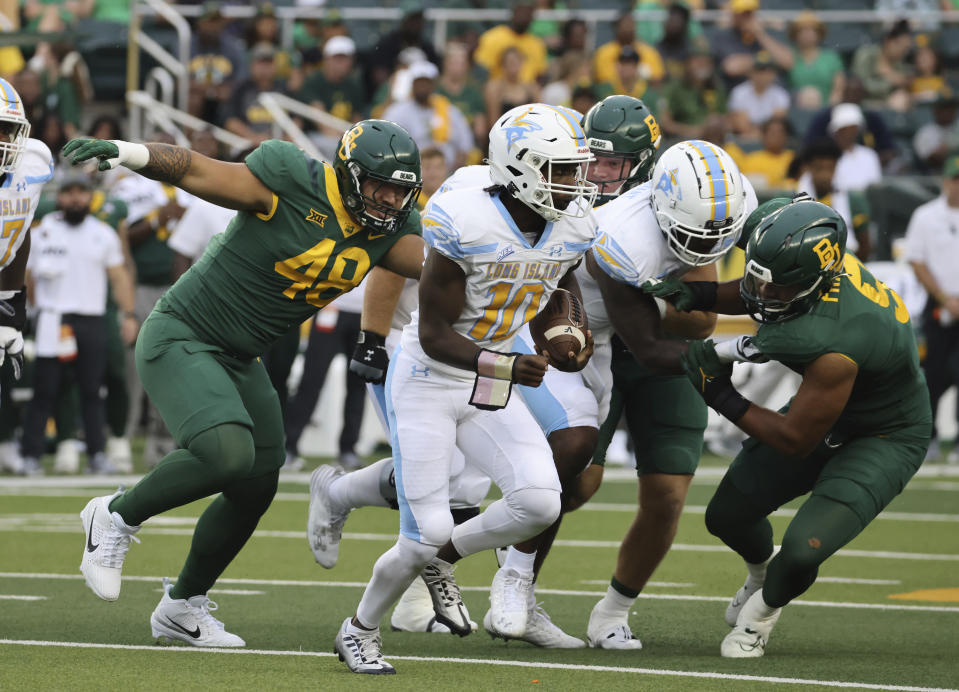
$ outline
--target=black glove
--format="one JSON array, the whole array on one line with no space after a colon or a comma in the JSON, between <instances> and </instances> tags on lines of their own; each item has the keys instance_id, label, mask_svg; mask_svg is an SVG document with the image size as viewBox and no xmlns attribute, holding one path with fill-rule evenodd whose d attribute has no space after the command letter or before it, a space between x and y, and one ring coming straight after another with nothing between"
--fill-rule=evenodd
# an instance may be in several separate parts
<instances>
[{"instance_id":1,"label":"black glove","mask_svg":"<svg viewBox=\"0 0 959 692\"><path fill-rule=\"evenodd\" d=\"M357 344L349 365L349 369L364 380L374 384L382 384L385 380L389 359L385 344L385 337L369 330L361 330L357 340Z\"/></svg>"},{"instance_id":2,"label":"black glove","mask_svg":"<svg viewBox=\"0 0 959 692\"><path fill-rule=\"evenodd\" d=\"M689 380L708 405L735 424L746 412L750 405L749 401L742 397L732 385L731 378L733 367L732 363L723 363L716 354L713 342L709 340L690 341L688 353L681 357L683 368Z\"/></svg>"},{"instance_id":3,"label":"black glove","mask_svg":"<svg viewBox=\"0 0 959 692\"><path fill-rule=\"evenodd\" d=\"M23 369L23 338L22 333L26 320L26 287L14 293L10 298L0 299L0 366L8 358L10 359L13 369L15 379L19 380Z\"/></svg>"},{"instance_id":4,"label":"black glove","mask_svg":"<svg viewBox=\"0 0 959 692\"><path fill-rule=\"evenodd\" d=\"M715 306L717 295L717 282L685 282L678 279L668 278L663 280L651 279L642 284L641 289L648 294L672 304L677 311L687 311L698 310L711 311Z\"/></svg>"}]
</instances>

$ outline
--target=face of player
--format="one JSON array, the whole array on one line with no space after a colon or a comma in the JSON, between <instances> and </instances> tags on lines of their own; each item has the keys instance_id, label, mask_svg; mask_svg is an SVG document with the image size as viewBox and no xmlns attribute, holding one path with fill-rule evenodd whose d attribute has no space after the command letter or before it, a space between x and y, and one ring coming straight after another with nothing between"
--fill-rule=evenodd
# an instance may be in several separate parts
<instances>
[{"instance_id":1,"label":"face of player","mask_svg":"<svg viewBox=\"0 0 959 692\"><path fill-rule=\"evenodd\" d=\"M550 183L556 185L565 185L572 186L577 184L578 180L583 179L586 164L570 163L564 164L552 164L550 174ZM575 199L576 195L569 193L557 193L553 192L553 199L556 207L561 209L566 207Z\"/></svg>"},{"instance_id":2,"label":"face of player","mask_svg":"<svg viewBox=\"0 0 959 692\"><path fill-rule=\"evenodd\" d=\"M796 297L803 287L796 285L791 286L787 285L780 285L755 279L754 278L756 295L762 300L787 303Z\"/></svg>"},{"instance_id":3,"label":"face of player","mask_svg":"<svg viewBox=\"0 0 959 692\"><path fill-rule=\"evenodd\" d=\"M12 143L19 129L19 124L9 121L0 121L0 138Z\"/></svg>"},{"instance_id":4,"label":"face of player","mask_svg":"<svg viewBox=\"0 0 959 692\"><path fill-rule=\"evenodd\" d=\"M361 184L360 189L363 196L372 200L375 204L399 212L403 207L407 197L411 188L370 178L366 178ZM385 219L389 214L386 209L380 209L367 204L367 213L381 219Z\"/></svg>"},{"instance_id":5,"label":"face of player","mask_svg":"<svg viewBox=\"0 0 959 692\"><path fill-rule=\"evenodd\" d=\"M622 184L623 180L629 175L632 161L620 156L612 156L596 153L595 156L596 160L590 164L588 172L589 181L598 184L598 195L614 194Z\"/></svg>"}]
</instances>

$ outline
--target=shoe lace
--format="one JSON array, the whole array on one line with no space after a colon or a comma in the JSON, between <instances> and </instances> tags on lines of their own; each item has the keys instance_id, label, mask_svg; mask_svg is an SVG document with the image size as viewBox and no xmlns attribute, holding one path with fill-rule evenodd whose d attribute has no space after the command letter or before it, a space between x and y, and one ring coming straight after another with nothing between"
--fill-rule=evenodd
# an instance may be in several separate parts
<instances>
[{"instance_id":1,"label":"shoe lace","mask_svg":"<svg viewBox=\"0 0 959 692\"><path fill-rule=\"evenodd\" d=\"M107 567L114 568L120 568L129 549L131 540L140 543L139 539L131 533L127 533L112 525L103 538L101 542L102 558L102 564Z\"/></svg>"},{"instance_id":2,"label":"shoe lace","mask_svg":"<svg viewBox=\"0 0 959 692\"><path fill-rule=\"evenodd\" d=\"M528 602L528 591L532 584L532 578L523 576L515 573L513 574L507 574L503 582L503 603L506 610L517 610L526 609Z\"/></svg>"},{"instance_id":3,"label":"shoe lace","mask_svg":"<svg viewBox=\"0 0 959 692\"><path fill-rule=\"evenodd\" d=\"M444 606L451 608L462 602L460 589L454 578L453 573L455 570L455 566L447 569L431 563L424 568L423 575L427 584L434 593L438 593Z\"/></svg>"},{"instance_id":4,"label":"shoe lace","mask_svg":"<svg viewBox=\"0 0 959 692\"><path fill-rule=\"evenodd\" d=\"M358 652L363 662L374 662L382 660L381 645L381 637L378 629L368 634L354 634L353 636L356 643Z\"/></svg>"},{"instance_id":5,"label":"shoe lace","mask_svg":"<svg viewBox=\"0 0 959 692\"><path fill-rule=\"evenodd\" d=\"M197 622L201 624L221 630L225 630L225 625L210 613L218 609L217 603L204 596L188 599L187 607Z\"/></svg>"},{"instance_id":6,"label":"shoe lace","mask_svg":"<svg viewBox=\"0 0 959 692\"><path fill-rule=\"evenodd\" d=\"M545 620L546 623L552 624L550 616L548 614L542 606L544 602L536 602L534 607L530 611L528 620L531 624L534 619L538 619Z\"/></svg>"}]
</instances>

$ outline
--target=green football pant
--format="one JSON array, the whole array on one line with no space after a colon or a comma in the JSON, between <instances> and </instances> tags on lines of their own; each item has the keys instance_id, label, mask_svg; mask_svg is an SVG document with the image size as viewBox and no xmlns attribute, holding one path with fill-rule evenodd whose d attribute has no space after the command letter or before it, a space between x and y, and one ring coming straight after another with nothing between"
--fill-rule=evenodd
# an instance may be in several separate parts
<instances>
[{"instance_id":1,"label":"green football pant","mask_svg":"<svg viewBox=\"0 0 959 692\"><path fill-rule=\"evenodd\" d=\"M685 376L663 375L655 373L636 361L629 351L614 342L613 346L612 369L614 387L611 397L609 414L600 429L598 441L592 464L605 465L606 451L624 413L627 428L634 443L638 474L660 473L671 474L694 474L699 462L703 446L703 436L707 422L707 406Z\"/></svg>"},{"instance_id":2,"label":"green football pant","mask_svg":"<svg viewBox=\"0 0 959 692\"><path fill-rule=\"evenodd\" d=\"M276 394L260 360L243 360L227 355L217 346L201 341L191 328L172 313L154 311L143 325L136 346L137 366L143 385L181 448L168 455L142 480L111 503L111 510L117 511L128 525L137 525L149 517L219 492L223 493L205 511L198 522L190 554L172 594L175 599L205 593L246 542L275 493L279 469L285 458L282 419Z\"/></svg>"},{"instance_id":3,"label":"green football pant","mask_svg":"<svg viewBox=\"0 0 959 692\"><path fill-rule=\"evenodd\" d=\"M822 444L806 458L788 457L776 450L753 439L748 440L718 487L706 510L706 528L751 564L765 562L773 552L773 534L768 515L787 502L811 491L810 496L801 506L785 532L780 552L769 564L763 591L764 599L771 607L781 607L807 590L817 577L819 565L862 531L902 489L922 462L930 434L930 426L923 424L882 436L855 438L835 448Z\"/></svg>"}]
</instances>

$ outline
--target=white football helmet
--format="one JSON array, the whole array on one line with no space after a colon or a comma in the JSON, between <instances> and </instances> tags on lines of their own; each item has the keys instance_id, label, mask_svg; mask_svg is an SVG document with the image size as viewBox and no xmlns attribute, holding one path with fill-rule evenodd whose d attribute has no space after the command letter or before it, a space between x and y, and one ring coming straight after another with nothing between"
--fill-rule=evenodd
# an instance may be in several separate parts
<instances>
[{"instance_id":1,"label":"white football helmet","mask_svg":"<svg viewBox=\"0 0 959 692\"><path fill-rule=\"evenodd\" d=\"M19 95L10 83L0 77L0 173L10 173L14 172L25 150L30 132L30 124L26 118L23 104Z\"/></svg>"},{"instance_id":2,"label":"white football helmet","mask_svg":"<svg viewBox=\"0 0 959 692\"><path fill-rule=\"evenodd\" d=\"M555 222L563 216L582 217L589 213L597 193L597 185L586 180L588 163L595 160L590 150L577 112L567 108L534 103L512 109L498 119L491 129L488 162L493 183L504 187L508 193L528 206L548 221ZM553 183L553 167L570 164L578 166L574 184ZM563 195L562 199L554 199L554 195Z\"/></svg>"},{"instance_id":3,"label":"white football helmet","mask_svg":"<svg viewBox=\"0 0 959 692\"><path fill-rule=\"evenodd\" d=\"M695 266L710 264L727 252L737 241L746 219L746 194L739 169L727 152L720 147L702 140L690 140L673 145L661 155L652 172L652 204L659 225L666 236L670 250L683 262Z\"/></svg>"}]
</instances>

